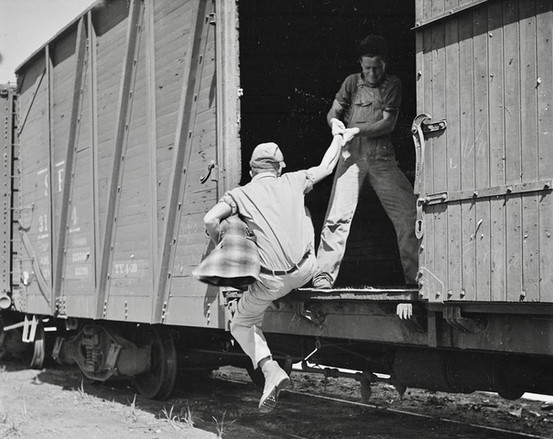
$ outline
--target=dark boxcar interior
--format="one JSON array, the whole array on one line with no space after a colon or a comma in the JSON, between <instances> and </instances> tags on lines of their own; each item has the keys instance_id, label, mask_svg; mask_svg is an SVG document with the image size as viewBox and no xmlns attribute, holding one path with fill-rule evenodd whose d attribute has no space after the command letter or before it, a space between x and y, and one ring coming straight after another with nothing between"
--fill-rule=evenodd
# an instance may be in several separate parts
<instances>
[{"instance_id":1,"label":"dark boxcar interior","mask_svg":"<svg viewBox=\"0 0 553 439\"><path fill-rule=\"evenodd\" d=\"M285 156L288 171L317 165L331 139L330 131L325 119L335 94L346 76L359 71L355 50L360 40L369 33L381 34L388 40L390 51L388 72L399 77L403 84L403 104L394 136L397 159L401 168L412 182L414 175L414 149L410 134L410 126L415 114L415 40L413 31L415 12L413 0L388 1L384 0L288 0L273 2L240 2L239 7L240 33L240 81L244 93L241 101L242 183L249 181L248 164L252 149L260 142L274 141L279 144ZM337 286L384 285L399 285L403 283L403 276L393 227L372 190L363 190L354 220ZM318 185L305 199L312 214L317 240L324 218L332 184L332 176Z\"/></svg>"}]
</instances>

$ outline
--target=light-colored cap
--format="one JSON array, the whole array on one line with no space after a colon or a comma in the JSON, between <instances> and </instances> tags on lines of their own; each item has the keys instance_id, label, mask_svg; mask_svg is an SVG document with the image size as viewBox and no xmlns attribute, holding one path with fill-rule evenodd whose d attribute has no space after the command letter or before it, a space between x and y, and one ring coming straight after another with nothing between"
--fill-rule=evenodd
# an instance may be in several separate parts
<instances>
[{"instance_id":1,"label":"light-colored cap","mask_svg":"<svg viewBox=\"0 0 553 439\"><path fill-rule=\"evenodd\" d=\"M276 143L272 142L264 143L258 145L254 150L251 157L250 164L249 162L251 168L264 169L274 168L280 163L284 161L283 155L279 147Z\"/></svg>"}]
</instances>

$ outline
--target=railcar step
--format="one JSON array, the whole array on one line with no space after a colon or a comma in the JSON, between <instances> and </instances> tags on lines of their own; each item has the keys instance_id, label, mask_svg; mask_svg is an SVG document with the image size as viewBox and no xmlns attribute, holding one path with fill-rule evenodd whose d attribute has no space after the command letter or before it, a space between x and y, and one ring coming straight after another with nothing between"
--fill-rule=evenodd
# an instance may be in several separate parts
<instances>
[{"instance_id":1,"label":"railcar step","mask_svg":"<svg viewBox=\"0 0 553 439\"><path fill-rule=\"evenodd\" d=\"M328 289L300 288L292 292L281 300L313 299L320 300L371 300L410 301L414 301L418 300L418 289L413 287L373 287L367 286L365 287L353 287Z\"/></svg>"}]
</instances>

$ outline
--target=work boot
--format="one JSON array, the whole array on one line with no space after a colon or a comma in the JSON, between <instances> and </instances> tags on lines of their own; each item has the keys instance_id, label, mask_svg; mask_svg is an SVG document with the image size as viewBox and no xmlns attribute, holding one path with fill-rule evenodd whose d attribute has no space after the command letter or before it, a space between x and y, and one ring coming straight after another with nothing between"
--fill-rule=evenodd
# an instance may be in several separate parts
<instances>
[{"instance_id":1,"label":"work boot","mask_svg":"<svg viewBox=\"0 0 553 439\"><path fill-rule=\"evenodd\" d=\"M290 378L282 368L278 364L275 360L267 360L262 367L262 371L265 377L265 383L263 393L259 403L259 411L262 413L269 413L274 409L277 403L279 392L284 388L289 387L290 383Z\"/></svg>"}]
</instances>

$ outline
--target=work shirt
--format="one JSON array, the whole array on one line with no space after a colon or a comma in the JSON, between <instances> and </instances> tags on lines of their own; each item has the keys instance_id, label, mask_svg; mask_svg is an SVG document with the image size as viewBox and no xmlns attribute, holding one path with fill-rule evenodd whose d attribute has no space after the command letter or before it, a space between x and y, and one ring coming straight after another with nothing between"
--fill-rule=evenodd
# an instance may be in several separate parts
<instances>
[{"instance_id":1,"label":"work shirt","mask_svg":"<svg viewBox=\"0 0 553 439\"><path fill-rule=\"evenodd\" d=\"M279 177L271 173L263 173L255 175L251 182L244 186L233 189L225 194L221 200L230 206L233 214L237 212L256 236L260 258L261 266L274 270L287 270L300 261L306 252L314 247L314 231L312 223L304 204L304 194L308 193L313 187L313 177L305 170L287 173Z\"/></svg>"},{"instance_id":2,"label":"work shirt","mask_svg":"<svg viewBox=\"0 0 553 439\"><path fill-rule=\"evenodd\" d=\"M385 74L381 82L375 86L371 86L365 82L362 72L347 76L335 98L345 110L342 119L339 114L335 116L343 120L348 128L357 127L362 128L362 124L371 124L382 119L384 111L393 112L399 111L401 104L401 81L396 76ZM377 154L382 155L391 154L390 159L394 156L394 152L390 134L378 137L366 137L361 134L352 140L352 146L356 144L382 148Z\"/></svg>"}]
</instances>

